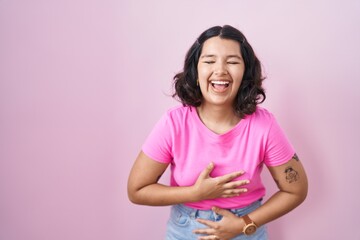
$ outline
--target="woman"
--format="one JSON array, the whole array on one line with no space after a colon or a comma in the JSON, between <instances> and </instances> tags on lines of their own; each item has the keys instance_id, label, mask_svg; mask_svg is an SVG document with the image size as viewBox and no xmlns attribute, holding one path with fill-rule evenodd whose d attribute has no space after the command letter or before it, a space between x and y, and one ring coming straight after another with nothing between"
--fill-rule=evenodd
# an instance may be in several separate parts
<instances>
[{"instance_id":1,"label":"woman","mask_svg":"<svg viewBox=\"0 0 360 240\"><path fill-rule=\"evenodd\" d=\"M289 212L303 202L307 194L307 176L294 150L271 113L257 105L265 100L265 94L262 83L261 65L248 41L240 31L230 26L215 26L202 33L187 53L183 71L175 76L175 96L184 104L168 111L157 124L143 146L130 173L128 184L128 196L132 203L155 206L173 205L167 227L166 239L173 240L184 239L222 239L267 239L265 224ZM265 163L279 189L263 205L261 201L266 192L259 176ZM170 164L171 168L171 183L168 187L157 182Z\"/></svg>"}]
</instances>

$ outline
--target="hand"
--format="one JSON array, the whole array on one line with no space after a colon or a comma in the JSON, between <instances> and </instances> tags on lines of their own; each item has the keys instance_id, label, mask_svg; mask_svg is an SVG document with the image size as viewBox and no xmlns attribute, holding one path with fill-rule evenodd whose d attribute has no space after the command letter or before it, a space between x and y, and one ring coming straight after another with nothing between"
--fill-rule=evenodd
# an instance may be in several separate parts
<instances>
[{"instance_id":1,"label":"hand","mask_svg":"<svg viewBox=\"0 0 360 240\"><path fill-rule=\"evenodd\" d=\"M238 188L238 187L249 183L249 180L245 180L231 181L234 179L242 175L245 172L241 171L235 172L214 178L210 177L210 174L214 168L214 164L211 162L200 174L194 186L195 194L197 196L197 200L199 201L207 199L222 198L226 198L238 196L243 192L247 192L247 188Z\"/></svg>"},{"instance_id":2,"label":"hand","mask_svg":"<svg viewBox=\"0 0 360 240\"><path fill-rule=\"evenodd\" d=\"M196 234L205 234L208 236L202 236L197 239L202 240L228 240L233 238L241 234L243 227L245 224L243 220L231 212L227 210L218 208L213 206L212 210L217 214L224 217L218 222L214 222L209 220L201 219L197 219L197 221L209 227L202 229L197 229L193 231Z\"/></svg>"}]
</instances>

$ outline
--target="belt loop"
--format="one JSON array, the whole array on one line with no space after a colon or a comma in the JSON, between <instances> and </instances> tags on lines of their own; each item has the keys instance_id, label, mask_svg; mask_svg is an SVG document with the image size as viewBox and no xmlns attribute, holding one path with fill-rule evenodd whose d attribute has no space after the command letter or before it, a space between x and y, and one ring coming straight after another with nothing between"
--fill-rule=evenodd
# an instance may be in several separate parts
<instances>
[{"instance_id":1,"label":"belt loop","mask_svg":"<svg viewBox=\"0 0 360 240\"><path fill-rule=\"evenodd\" d=\"M213 213L214 220L217 221L218 215L215 211L212 211Z\"/></svg>"},{"instance_id":2,"label":"belt loop","mask_svg":"<svg viewBox=\"0 0 360 240\"><path fill-rule=\"evenodd\" d=\"M190 218L192 219L196 219L198 210L194 210L190 212Z\"/></svg>"}]
</instances>

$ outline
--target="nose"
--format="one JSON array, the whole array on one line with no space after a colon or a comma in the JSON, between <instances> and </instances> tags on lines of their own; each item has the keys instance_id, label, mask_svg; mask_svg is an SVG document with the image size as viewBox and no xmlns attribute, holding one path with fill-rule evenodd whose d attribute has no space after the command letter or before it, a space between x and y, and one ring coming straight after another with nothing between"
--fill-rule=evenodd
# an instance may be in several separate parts
<instances>
[{"instance_id":1,"label":"nose","mask_svg":"<svg viewBox=\"0 0 360 240\"><path fill-rule=\"evenodd\" d=\"M228 74L227 67L226 68L226 63L220 62L216 64L214 72L217 75L224 75Z\"/></svg>"}]
</instances>

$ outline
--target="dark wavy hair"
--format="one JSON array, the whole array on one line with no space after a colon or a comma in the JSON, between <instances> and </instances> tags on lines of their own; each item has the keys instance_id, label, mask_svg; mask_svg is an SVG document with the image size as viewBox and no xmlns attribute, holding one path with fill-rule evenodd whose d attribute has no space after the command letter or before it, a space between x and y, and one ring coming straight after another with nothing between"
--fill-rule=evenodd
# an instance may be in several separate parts
<instances>
[{"instance_id":1,"label":"dark wavy hair","mask_svg":"<svg viewBox=\"0 0 360 240\"><path fill-rule=\"evenodd\" d=\"M215 26L208 29L202 33L188 51L186 55L184 64L183 71L178 73L174 76L174 82L175 92L172 96L180 101L185 106L187 105L196 107L200 106L203 100L203 96L197 83L198 75L197 66L204 42L208 39L217 36L224 39L236 40L240 46L241 54L245 64L245 70L241 84L233 105L235 114L242 118L255 112L257 104L264 102L266 98L265 91L262 86L262 81L265 79L262 75L261 64L259 60L256 56L253 49L244 36L239 30L229 25L224 26Z\"/></svg>"}]
</instances>

